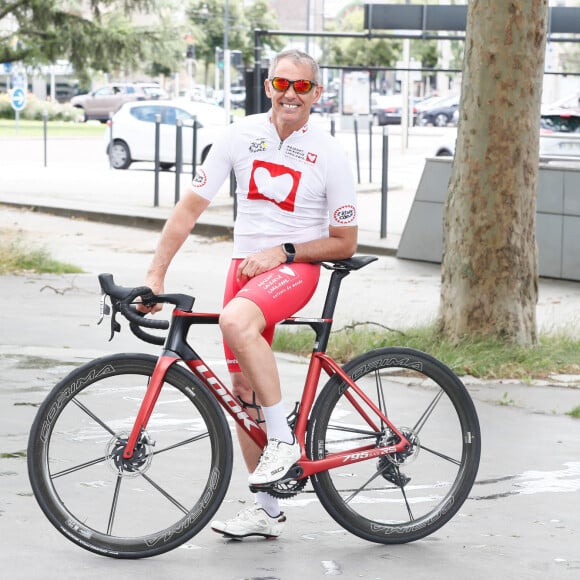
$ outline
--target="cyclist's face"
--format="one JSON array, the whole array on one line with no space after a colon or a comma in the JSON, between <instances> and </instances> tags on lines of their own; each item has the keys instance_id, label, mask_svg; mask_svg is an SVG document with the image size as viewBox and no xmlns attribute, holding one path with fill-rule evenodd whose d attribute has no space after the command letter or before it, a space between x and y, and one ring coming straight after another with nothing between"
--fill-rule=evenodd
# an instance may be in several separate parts
<instances>
[{"instance_id":1,"label":"cyclist's face","mask_svg":"<svg viewBox=\"0 0 580 580\"><path fill-rule=\"evenodd\" d=\"M265 80L265 90L272 103L272 120L276 126L281 125L291 127L293 131L302 127L308 120L310 113L311 107L319 98L323 89L321 85L316 85L308 93L297 93L291 84L286 91L276 91L270 81ZM307 63L297 63L289 59L281 59L271 77L278 77L292 81L305 79L315 82L311 68Z\"/></svg>"}]
</instances>

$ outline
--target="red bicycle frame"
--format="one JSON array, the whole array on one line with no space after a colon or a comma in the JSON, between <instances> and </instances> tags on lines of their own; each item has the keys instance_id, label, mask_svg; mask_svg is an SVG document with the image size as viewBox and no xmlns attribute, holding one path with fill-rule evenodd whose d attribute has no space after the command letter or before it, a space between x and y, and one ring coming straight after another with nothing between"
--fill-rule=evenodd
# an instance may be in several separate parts
<instances>
[{"instance_id":1,"label":"red bicycle frame","mask_svg":"<svg viewBox=\"0 0 580 580\"><path fill-rule=\"evenodd\" d=\"M410 448L409 441L390 421L387 417L329 355L325 354L332 318L289 318L281 324L310 325L318 336L312 353L298 410L295 434L301 445L302 455L298 463L302 471L301 478L337 467L405 451ZM216 398L220 405L261 449L267 442L266 434L258 424L245 410L238 400L186 341L187 331L192 324L217 324L219 315L186 312L175 309L172 316L172 322L163 353L158 360L123 454L126 459L131 457L138 439L146 427L164 382L165 375L171 366L181 360ZM344 395L377 436L385 429L378 426L377 421L386 426L399 439L396 444L379 447L375 444L369 444L343 452L329 454L324 459L312 460L305 455L305 439L309 415L315 400L318 383L323 369L329 377L337 375L347 386Z\"/></svg>"}]
</instances>

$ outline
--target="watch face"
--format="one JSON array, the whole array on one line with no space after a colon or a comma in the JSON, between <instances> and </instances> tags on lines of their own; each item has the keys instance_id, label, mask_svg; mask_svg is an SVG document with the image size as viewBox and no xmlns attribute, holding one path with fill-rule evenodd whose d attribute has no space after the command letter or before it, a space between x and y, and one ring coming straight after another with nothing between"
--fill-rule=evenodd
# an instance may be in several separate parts
<instances>
[{"instance_id":1,"label":"watch face","mask_svg":"<svg viewBox=\"0 0 580 580\"><path fill-rule=\"evenodd\" d=\"M290 255L294 255L296 252L294 245L295 244L289 243L284 243L283 246L285 253Z\"/></svg>"}]
</instances>

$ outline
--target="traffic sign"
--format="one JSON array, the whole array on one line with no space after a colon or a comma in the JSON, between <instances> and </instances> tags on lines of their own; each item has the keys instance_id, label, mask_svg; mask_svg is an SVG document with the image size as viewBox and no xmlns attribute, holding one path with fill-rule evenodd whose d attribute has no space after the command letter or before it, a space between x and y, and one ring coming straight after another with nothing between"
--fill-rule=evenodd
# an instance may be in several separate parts
<instances>
[{"instance_id":1,"label":"traffic sign","mask_svg":"<svg viewBox=\"0 0 580 580\"><path fill-rule=\"evenodd\" d=\"M17 87L12 90L11 97L11 105L15 111L21 111L25 108L26 104L26 93L24 89L20 87Z\"/></svg>"}]
</instances>

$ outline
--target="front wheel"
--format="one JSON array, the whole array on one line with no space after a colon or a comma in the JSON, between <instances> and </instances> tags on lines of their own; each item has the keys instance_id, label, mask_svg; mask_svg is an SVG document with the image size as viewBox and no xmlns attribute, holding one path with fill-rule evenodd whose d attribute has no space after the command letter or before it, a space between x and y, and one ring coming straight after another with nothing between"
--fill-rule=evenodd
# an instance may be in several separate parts
<instances>
[{"instance_id":1,"label":"front wheel","mask_svg":"<svg viewBox=\"0 0 580 580\"><path fill-rule=\"evenodd\" d=\"M52 524L71 541L90 551L116 558L139 558L161 554L179 546L204 528L222 502L231 478L233 450L230 432L225 416L213 398L193 375L174 365L169 370L147 427L138 440L133 457L129 459L123 458L123 450L155 366L156 357L124 354L100 358L80 367L55 386L40 408L31 428L28 447L28 466L31 485L38 503Z\"/></svg>"},{"instance_id":2,"label":"front wheel","mask_svg":"<svg viewBox=\"0 0 580 580\"><path fill-rule=\"evenodd\" d=\"M128 145L123 141L116 138L110 146L109 157L111 166L115 169L128 169L132 162L131 153Z\"/></svg>"},{"instance_id":3,"label":"front wheel","mask_svg":"<svg viewBox=\"0 0 580 580\"><path fill-rule=\"evenodd\" d=\"M311 479L316 493L325 509L343 528L366 540L386 544L404 543L422 538L434 532L451 519L467 498L476 477L480 455L480 428L474 405L465 387L452 371L436 359L416 350L403 348L384 348L365 353L346 364L344 370L394 425L411 443L410 450L397 454L389 453L388 448L398 442L397 435L336 375L324 386L313 409L307 437L309 457L320 460L330 454L351 450L360 457L370 448L385 448L385 454L378 459L367 460L313 475Z\"/></svg>"},{"instance_id":4,"label":"front wheel","mask_svg":"<svg viewBox=\"0 0 580 580\"><path fill-rule=\"evenodd\" d=\"M434 120L434 125L438 127L446 127L449 122L449 119L446 114L442 113L438 113L440 114L437 114Z\"/></svg>"}]
</instances>

